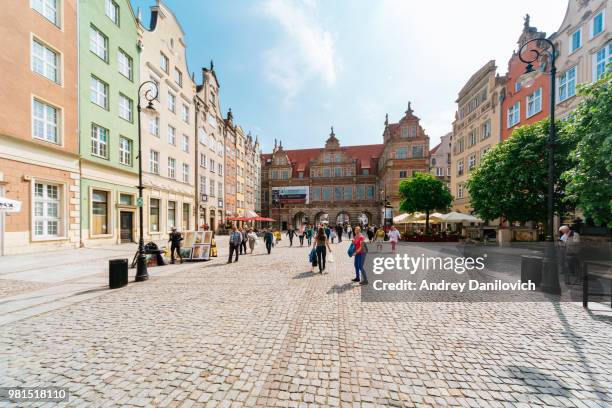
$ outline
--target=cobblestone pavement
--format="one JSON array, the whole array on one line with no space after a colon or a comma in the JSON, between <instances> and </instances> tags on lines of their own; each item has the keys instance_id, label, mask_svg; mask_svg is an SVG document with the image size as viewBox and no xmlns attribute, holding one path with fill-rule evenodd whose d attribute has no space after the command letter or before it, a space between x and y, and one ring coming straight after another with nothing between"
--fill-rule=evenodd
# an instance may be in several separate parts
<instances>
[{"instance_id":1,"label":"cobblestone pavement","mask_svg":"<svg viewBox=\"0 0 612 408\"><path fill-rule=\"evenodd\" d=\"M66 386L72 392L70 406L199 406L240 407L373 406L558 407L612 407L612 321L609 317L590 314L577 304L523 303L361 303L359 286L349 283L352 273L345 243L333 245L335 260L323 275L309 273L306 248L275 248L270 256L260 253L243 257L234 264L208 263L168 276L157 277L69 306L3 326L0 335L0 386Z\"/></svg>"}]
</instances>

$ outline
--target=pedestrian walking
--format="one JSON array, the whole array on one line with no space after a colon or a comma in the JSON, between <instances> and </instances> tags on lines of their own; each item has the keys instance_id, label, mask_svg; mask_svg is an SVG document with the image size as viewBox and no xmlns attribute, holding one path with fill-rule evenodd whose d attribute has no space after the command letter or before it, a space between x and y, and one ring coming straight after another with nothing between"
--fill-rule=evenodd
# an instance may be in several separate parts
<instances>
[{"instance_id":1,"label":"pedestrian walking","mask_svg":"<svg viewBox=\"0 0 612 408\"><path fill-rule=\"evenodd\" d=\"M299 238L300 246L301 247L303 246L304 240L305 230L304 225L301 225L299 229L298 238Z\"/></svg>"},{"instance_id":2,"label":"pedestrian walking","mask_svg":"<svg viewBox=\"0 0 612 408\"><path fill-rule=\"evenodd\" d=\"M247 246L247 242L248 238L247 237L247 231L244 227L240 229L240 232L242 236L242 240L240 246L240 255L246 254Z\"/></svg>"},{"instance_id":3,"label":"pedestrian walking","mask_svg":"<svg viewBox=\"0 0 612 408\"><path fill-rule=\"evenodd\" d=\"M376 230L375 237L374 239L376 244L377 250L377 252L382 252L384 239L385 237L385 233L384 229L381 227Z\"/></svg>"},{"instance_id":4,"label":"pedestrian walking","mask_svg":"<svg viewBox=\"0 0 612 408\"><path fill-rule=\"evenodd\" d=\"M289 238L290 243L290 247L292 247L293 239L296 234L295 231L292 226L290 226L287 231L286 234Z\"/></svg>"},{"instance_id":5,"label":"pedestrian walking","mask_svg":"<svg viewBox=\"0 0 612 408\"><path fill-rule=\"evenodd\" d=\"M331 229L330 236L331 241L332 245L334 242L335 237L336 239L336 233L335 229Z\"/></svg>"},{"instance_id":6,"label":"pedestrian walking","mask_svg":"<svg viewBox=\"0 0 612 408\"><path fill-rule=\"evenodd\" d=\"M391 226L391 228L389 232L388 233L389 240L391 244L392 252L395 253L396 251L396 246L401 236L399 232L395 227L396 226Z\"/></svg>"},{"instance_id":7,"label":"pedestrian walking","mask_svg":"<svg viewBox=\"0 0 612 408\"><path fill-rule=\"evenodd\" d=\"M250 254L252 254L254 250L256 241L257 239L257 234L251 229L250 229L247 235L248 242L250 251Z\"/></svg>"},{"instance_id":8,"label":"pedestrian walking","mask_svg":"<svg viewBox=\"0 0 612 408\"><path fill-rule=\"evenodd\" d=\"M326 259L327 249L331 254L331 248L326 234L324 228L320 227L314 241L314 245L312 246L316 249L318 268L319 266L319 272L322 274L325 269L326 263Z\"/></svg>"},{"instance_id":9,"label":"pedestrian walking","mask_svg":"<svg viewBox=\"0 0 612 408\"><path fill-rule=\"evenodd\" d=\"M237 262L239 258L239 248L242 242L242 234L234 224L232 227L232 233L230 234L229 245L229 252L228 263L232 263L232 257L235 251L235 258L234 262Z\"/></svg>"},{"instance_id":10,"label":"pedestrian walking","mask_svg":"<svg viewBox=\"0 0 612 408\"><path fill-rule=\"evenodd\" d=\"M343 231L344 229L342 225L340 224L339 223L336 227L336 231L338 240L338 243L341 243L342 241Z\"/></svg>"},{"instance_id":11,"label":"pedestrian walking","mask_svg":"<svg viewBox=\"0 0 612 408\"><path fill-rule=\"evenodd\" d=\"M347 227L347 235L349 240L351 240L351 239L353 235L353 227L349 224Z\"/></svg>"},{"instance_id":12,"label":"pedestrian walking","mask_svg":"<svg viewBox=\"0 0 612 408\"><path fill-rule=\"evenodd\" d=\"M354 282L358 282L362 285L367 285L368 283L367 276L363 266L365 260L366 246L365 241L365 237L361 233L361 228L357 226L355 229L355 237L353 240L354 250L353 255L354 259L355 277L352 281Z\"/></svg>"},{"instance_id":13,"label":"pedestrian walking","mask_svg":"<svg viewBox=\"0 0 612 408\"><path fill-rule=\"evenodd\" d=\"M326 224L324 227L324 232L328 240L330 239L331 230L330 229L328 225Z\"/></svg>"},{"instance_id":14,"label":"pedestrian walking","mask_svg":"<svg viewBox=\"0 0 612 408\"><path fill-rule=\"evenodd\" d=\"M368 239L369 242L372 242L374 235L374 230L372 226L368 226L370 227L367 227L366 232Z\"/></svg>"},{"instance_id":15,"label":"pedestrian walking","mask_svg":"<svg viewBox=\"0 0 612 408\"><path fill-rule=\"evenodd\" d=\"M313 229L311 225L308 225L306 229L305 233L307 240L309 248L310 247L312 243L312 238L314 233Z\"/></svg>"},{"instance_id":16,"label":"pedestrian walking","mask_svg":"<svg viewBox=\"0 0 612 408\"><path fill-rule=\"evenodd\" d=\"M264 233L264 237L263 237L267 252L269 255L271 252L272 244L274 239L273 234L270 229L266 229Z\"/></svg>"},{"instance_id":17,"label":"pedestrian walking","mask_svg":"<svg viewBox=\"0 0 612 408\"><path fill-rule=\"evenodd\" d=\"M183 263L183 259L181 253L180 254L181 245L180 245L183 238L182 234L177 231L175 227L172 227L168 242L172 243L171 244L171 263L174 264L175 262L175 251L180 261L181 265Z\"/></svg>"},{"instance_id":18,"label":"pedestrian walking","mask_svg":"<svg viewBox=\"0 0 612 408\"><path fill-rule=\"evenodd\" d=\"M281 233L278 229L274 231L274 234L275 242L274 244L276 247L281 240Z\"/></svg>"}]
</instances>

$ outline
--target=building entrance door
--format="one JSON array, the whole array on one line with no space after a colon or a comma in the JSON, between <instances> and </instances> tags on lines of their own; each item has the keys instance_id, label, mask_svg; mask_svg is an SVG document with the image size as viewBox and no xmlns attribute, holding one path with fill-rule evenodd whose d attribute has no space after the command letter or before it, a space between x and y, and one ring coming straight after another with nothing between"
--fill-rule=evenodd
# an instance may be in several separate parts
<instances>
[{"instance_id":1,"label":"building entrance door","mask_svg":"<svg viewBox=\"0 0 612 408\"><path fill-rule=\"evenodd\" d=\"M128 243L133 242L133 212L121 211L120 214L120 237L121 243Z\"/></svg>"}]
</instances>

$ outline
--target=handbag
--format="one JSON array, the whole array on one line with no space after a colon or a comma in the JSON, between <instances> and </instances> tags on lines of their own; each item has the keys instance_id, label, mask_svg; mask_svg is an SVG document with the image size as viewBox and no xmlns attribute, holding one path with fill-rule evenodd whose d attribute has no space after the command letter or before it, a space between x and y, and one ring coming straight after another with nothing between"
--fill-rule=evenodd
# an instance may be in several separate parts
<instances>
[{"instance_id":1,"label":"handbag","mask_svg":"<svg viewBox=\"0 0 612 408\"><path fill-rule=\"evenodd\" d=\"M349 257L352 257L356 251L354 243L351 243L351 244L348 249L347 253Z\"/></svg>"}]
</instances>

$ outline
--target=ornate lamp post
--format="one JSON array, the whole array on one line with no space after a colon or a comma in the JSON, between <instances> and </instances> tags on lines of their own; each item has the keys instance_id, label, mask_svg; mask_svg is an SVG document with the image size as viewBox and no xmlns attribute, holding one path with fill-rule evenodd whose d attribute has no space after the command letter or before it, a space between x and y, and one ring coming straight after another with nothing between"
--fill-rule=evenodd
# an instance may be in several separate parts
<instances>
[{"instance_id":1,"label":"ornate lamp post","mask_svg":"<svg viewBox=\"0 0 612 408\"><path fill-rule=\"evenodd\" d=\"M138 155L139 177L139 183L138 187L139 193L138 201L139 207L139 240L137 260L137 271L135 279L136 282L144 281L150 279L147 270L145 253L144 249L143 210L143 201L142 166L142 145L141 122L141 113L143 110L148 113L156 113L152 101L156 99L158 95L158 88L156 83L152 81L145 81L138 87L138 102L137 106L138 116ZM141 96L142 90L145 85L150 85L150 88L145 90L143 96L148 103L144 110L141 106Z\"/></svg>"},{"instance_id":2,"label":"ornate lamp post","mask_svg":"<svg viewBox=\"0 0 612 408\"><path fill-rule=\"evenodd\" d=\"M559 294L560 292L555 254L554 237L554 201L555 171L554 154L556 135L555 112L556 86L556 68L555 63L557 55L556 48L553 42L546 38L536 38L528 41L521 46L518 54L521 61L527 64L525 72L519 77L521 85L527 88L532 87L539 72L534 69L532 63L538 61L542 56L546 56L551 64L548 67L541 64L540 72L550 76L550 104L548 146L548 178L547 211L546 239L547 243L543 262L542 279L541 289L546 292ZM528 57L523 56L527 45L534 42L546 43L551 49L547 51L534 48L529 50L530 56Z\"/></svg>"}]
</instances>

